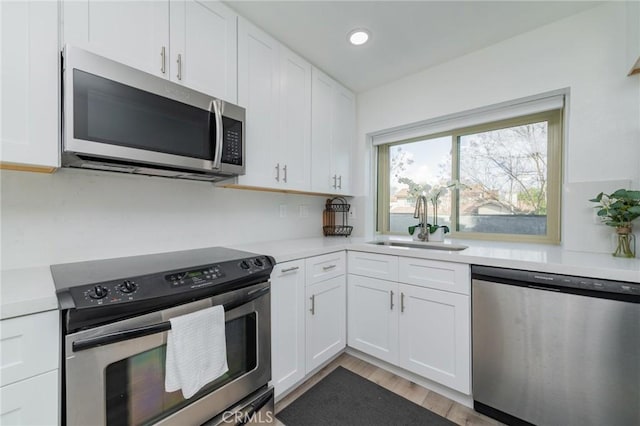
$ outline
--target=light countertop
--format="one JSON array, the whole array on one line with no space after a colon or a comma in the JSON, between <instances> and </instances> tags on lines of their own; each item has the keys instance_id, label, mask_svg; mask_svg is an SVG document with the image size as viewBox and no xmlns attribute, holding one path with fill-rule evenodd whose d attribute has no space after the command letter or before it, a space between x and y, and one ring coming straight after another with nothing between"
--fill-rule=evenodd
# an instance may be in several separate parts
<instances>
[{"instance_id":1,"label":"light countertop","mask_svg":"<svg viewBox=\"0 0 640 426\"><path fill-rule=\"evenodd\" d=\"M609 254L590 253L564 250L558 246L456 240L455 244L463 244L470 247L462 251L446 251L374 245L367 243L369 239L336 237L318 237L312 238L252 243L231 246L231 248L273 256L278 263L344 250L351 250L489 266L526 270L640 283L640 259L627 259L614 257ZM53 281L48 265L32 268L5 270L1 272L0 293L0 319L4 319L24 315L56 309L58 305ZM394 240L412 241L409 238L393 237Z\"/></svg>"}]
</instances>

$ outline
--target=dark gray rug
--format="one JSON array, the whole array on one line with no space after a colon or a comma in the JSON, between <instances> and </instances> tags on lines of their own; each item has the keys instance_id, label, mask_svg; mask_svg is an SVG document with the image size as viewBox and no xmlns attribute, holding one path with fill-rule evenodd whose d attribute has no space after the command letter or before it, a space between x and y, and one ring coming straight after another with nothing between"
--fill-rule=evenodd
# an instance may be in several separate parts
<instances>
[{"instance_id":1,"label":"dark gray rug","mask_svg":"<svg viewBox=\"0 0 640 426\"><path fill-rule=\"evenodd\" d=\"M452 422L342 367L339 367L319 382L275 416L287 426L293 426L364 425L368 426L399 425L417 425L426 426L455 425Z\"/></svg>"}]
</instances>

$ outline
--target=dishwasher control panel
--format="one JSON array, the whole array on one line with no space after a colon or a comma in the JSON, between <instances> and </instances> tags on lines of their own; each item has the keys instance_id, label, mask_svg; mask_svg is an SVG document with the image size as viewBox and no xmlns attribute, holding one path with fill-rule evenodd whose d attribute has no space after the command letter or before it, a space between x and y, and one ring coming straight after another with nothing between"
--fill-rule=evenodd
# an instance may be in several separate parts
<instances>
[{"instance_id":1,"label":"dishwasher control panel","mask_svg":"<svg viewBox=\"0 0 640 426\"><path fill-rule=\"evenodd\" d=\"M473 265L472 272L474 278L490 280L496 278L516 282L523 286L538 287L550 286L554 287L579 289L581 290L640 296L640 283L622 282L596 278L580 277L549 273L510 269L480 266Z\"/></svg>"}]
</instances>

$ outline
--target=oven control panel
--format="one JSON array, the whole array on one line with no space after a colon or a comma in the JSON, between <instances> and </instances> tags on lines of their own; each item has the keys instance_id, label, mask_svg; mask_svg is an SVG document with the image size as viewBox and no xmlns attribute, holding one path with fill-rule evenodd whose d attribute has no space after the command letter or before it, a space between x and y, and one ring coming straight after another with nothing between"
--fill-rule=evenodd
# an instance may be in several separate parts
<instances>
[{"instance_id":1,"label":"oven control panel","mask_svg":"<svg viewBox=\"0 0 640 426\"><path fill-rule=\"evenodd\" d=\"M89 285L81 286L70 289L74 304L76 309L80 309L139 301L161 297L165 297L203 288L232 283L250 278L254 275L261 275L267 280L275 263L272 257L264 256L255 257L235 260L206 265L188 269L168 271L163 273L146 275L126 278Z\"/></svg>"}]
</instances>

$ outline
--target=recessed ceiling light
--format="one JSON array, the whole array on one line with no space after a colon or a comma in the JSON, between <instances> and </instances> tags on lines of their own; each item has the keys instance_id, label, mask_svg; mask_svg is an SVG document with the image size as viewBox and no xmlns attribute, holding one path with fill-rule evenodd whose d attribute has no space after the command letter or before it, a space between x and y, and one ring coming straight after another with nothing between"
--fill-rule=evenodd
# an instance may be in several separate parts
<instances>
[{"instance_id":1,"label":"recessed ceiling light","mask_svg":"<svg viewBox=\"0 0 640 426\"><path fill-rule=\"evenodd\" d=\"M369 40L370 36L369 31L364 29L358 29L351 31L348 36L350 43L357 46L365 43Z\"/></svg>"}]
</instances>

